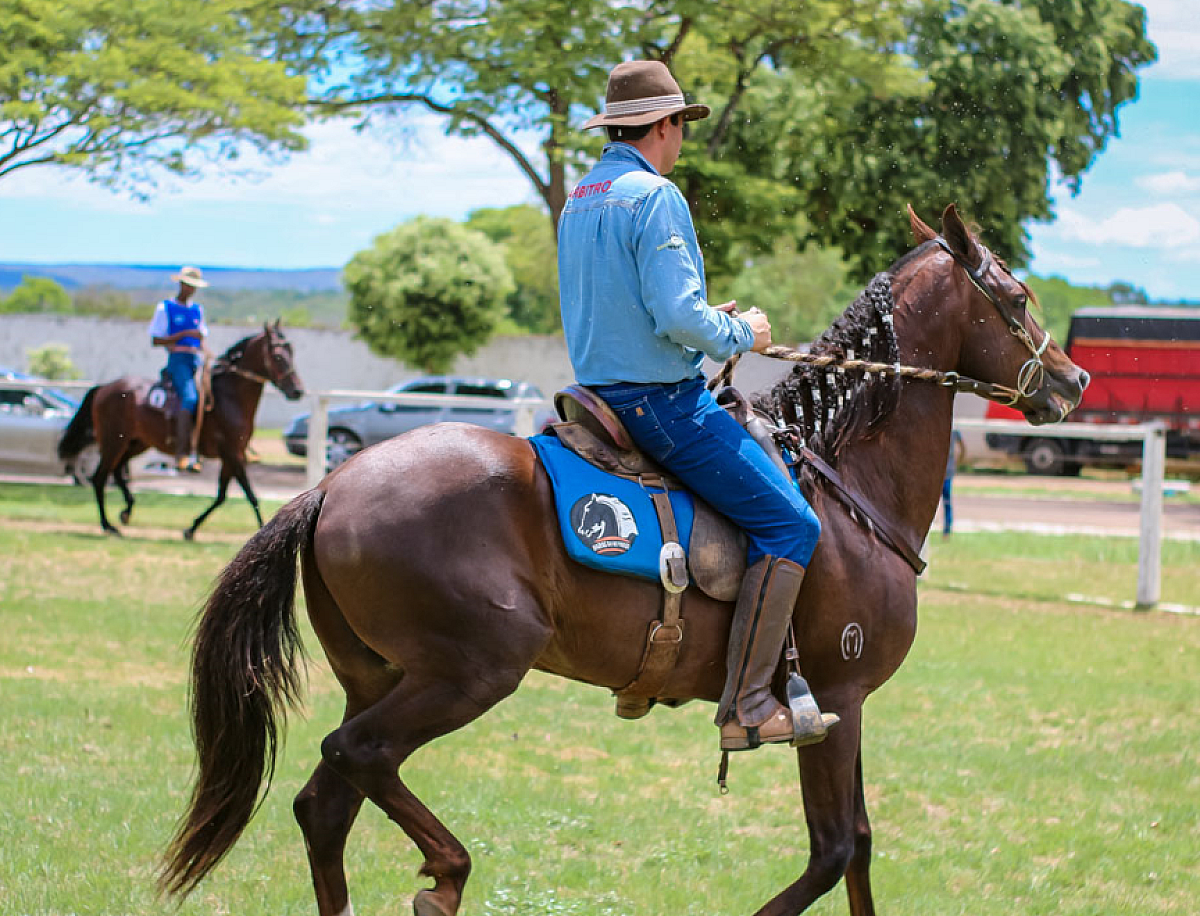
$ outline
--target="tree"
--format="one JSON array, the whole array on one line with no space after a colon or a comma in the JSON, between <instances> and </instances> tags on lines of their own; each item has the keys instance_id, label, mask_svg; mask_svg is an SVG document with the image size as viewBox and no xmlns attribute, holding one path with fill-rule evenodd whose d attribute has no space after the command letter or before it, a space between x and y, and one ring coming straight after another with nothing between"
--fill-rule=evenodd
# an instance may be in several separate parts
<instances>
[{"instance_id":1,"label":"tree","mask_svg":"<svg viewBox=\"0 0 1200 916\"><path fill-rule=\"evenodd\" d=\"M31 276L23 276L21 282L0 306L0 312L13 313L69 313L73 311L71 295L60 285L50 278Z\"/></svg>"},{"instance_id":2,"label":"tree","mask_svg":"<svg viewBox=\"0 0 1200 916\"><path fill-rule=\"evenodd\" d=\"M731 284L730 297L737 300L740 308L760 307L770 315L773 338L778 342L792 344L811 341L829 326L853 300L855 291L848 278L848 267L836 249L819 247L813 243L797 244L797 238L804 236L803 225L775 239L769 254L747 259L747 265ZM725 295L716 295L718 301L726 299Z\"/></svg>"},{"instance_id":3,"label":"tree","mask_svg":"<svg viewBox=\"0 0 1200 916\"><path fill-rule=\"evenodd\" d=\"M420 217L376 238L372 247L355 255L344 269L344 281L350 296L350 321L373 351L408 362L434 374L448 371L458 354L470 355L489 338L504 313L506 299L513 288L512 276L505 264L503 250L484 235L448 219Z\"/></svg>"},{"instance_id":4,"label":"tree","mask_svg":"<svg viewBox=\"0 0 1200 916\"><path fill-rule=\"evenodd\" d=\"M506 262L516 287L508 299L509 318L521 329L535 333L558 333L561 329L558 292L556 246L555 234L547 224L543 211L529 204L503 208L482 208L471 212L466 221L467 226L482 232L503 248Z\"/></svg>"},{"instance_id":5,"label":"tree","mask_svg":"<svg viewBox=\"0 0 1200 916\"><path fill-rule=\"evenodd\" d=\"M891 0L727 0L719 5L706 0L472 0L382 5L324 3L311 0L311 19L300 18L287 43L297 58L330 63L336 55L340 79L325 79L312 102L325 113L355 113L365 120L413 106L444 116L447 133L487 136L512 159L544 202L553 225L566 202L568 169L597 154L602 139L577 130L583 119L602 105L607 72L618 61L636 56L659 58L671 65L688 44L707 47L707 55L697 63L724 91L707 132L689 147L688 156L708 160L718 157L753 74L775 66L851 70L868 83L906 71L890 49L903 35ZM540 139L540 157L526 153L521 141L533 133Z\"/></svg>"},{"instance_id":6,"label":"tree","mask_svg":"<svg viewBox=\"0 0 1200 916\"><path fill-rule=\"evenodd\" d=\"M234 161L247 144L269 153L302 148L305 139L296 131L303 122L304 77L289 75L284 64L270 57L270 46L280 13L266 0L136 0L0 0L0 178L37 165L59 165L81 170L95 180L144 194L159 170L189 175L203 160Z\"/></svg>"},{"instance_id":7,"label":"tree","mask_svg":"<svg viewBox=\"0 0 1200 916\"><path fill-rule=\"evenodd\" d=\"M36 377L53 380L72 380L81 378L81 374L71 359L68 345L61 343L48 343L40 347L27 349L26 356L29 373Z\"/></svg>"},{"instance_id":8,"label":"tree","mask_svg":"<svg viewBox=\"0 0 1200 916\"><path fill-rule=\"evenodd\" d=\"M1077 191L1084 173L1117 130L1119 106L1137 95L1137 69L1155 60L1155 49L1145 36L1145 10L1121 0L1074 3L1045 0L1012 3L995 0L922 0L913 9L903 45L925 79L926 93L882 95L834 75L787 73L750 101L729 152L740 158L756 155L759 147L748 148L762 132L778 140L772 168L802 193L813 240L843 248L861 281L912 245L903 209L910 201L920 212L937 212L953 201L982 226L984 240L1014 266L1028 260L1026 221L1052 219L1049 182L1055 172Z\"/></svg>"},{"instance_id":9,"label":"tree","mask_svg":"<svg viewBox=\"0 0 1200 916\"><path fill-rule=\"evenodd\" d=\"M440 3L333 6L310 0L318 8L321 28L297 28L288 42L295 55L328 60L337 52L345 79L327 79L313 101L325 112L354 112L365 121L415 106L444 115L447 132L489 136L528 177L555 223L566 198L568 172L596 155L603 140L579 132L581 120L602 105L605 75L614 62L636 56L659 58L671 65L685 88L714 107L713 118L694 125L676 176L694 210L710 273L732 277L741 269L731 253L738 244L766 255L778 234L798 212L808 217L810 240L842 249L860 281L909 248L904 204L931 211L954 199L987 229L987 238L1015 264L1027 256L1023 221L1051 217L1047 188L1051 174L1060 173L1073 187L1117 129L1117 109L1136 94L1137 69L1155 59L1142 8L1125 0L1067 3L1056 0L910 0L725 0L446 0ZM532 134L540 140L540 157L527 154L521 141Z\"/></svg>"}]
</instances>

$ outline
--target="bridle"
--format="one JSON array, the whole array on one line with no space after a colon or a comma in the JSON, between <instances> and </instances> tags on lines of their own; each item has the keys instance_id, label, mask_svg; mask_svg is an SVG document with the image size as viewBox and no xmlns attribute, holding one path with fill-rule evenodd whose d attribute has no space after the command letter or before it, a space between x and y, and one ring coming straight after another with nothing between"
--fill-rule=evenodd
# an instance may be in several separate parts
<instances>
[{"instance_id":1,"label":"bridle","mask_svg":"<svg viewBox=\"0 0 1200 916\"><path fill-rule=\"evenodd\" d=\"M957 372L806 353L789 347L773 345L760 352L764 356L813 366L928 381L961 393L973 394L1006 406L1013 406L1023 397L1029 397L1044 385L1046 373L1043 357L1052 339L1050 332L1043 329L1043 341L1037 346L1024 325L1006 309L1000 298L984 281L983 276L996 262L1011 276L1011 272L983 245L977 243L983 254L979 268L974 268L952 248L942 236L936 236L932 241L945 251L964 270L971 282L996 309L1006 324L1010 333L1021 341L1032 354L1019 370L1016 388L966 377ZM733 368L741 358L740 353L729 359L708 384L709 391L732 383Z\"/></svg>"},{"instance_id":2,"label":"bridle","mask_svg":"<svg viewBox=\"0 0 1200 916\"><path fill-rule=\"evenodd\" d=\"M1021 397L1029 397L1044 385L1046 373L1043 356L1052 340L1049 330L1043 329L1043 339L1040 345L1036 345L1024 324L1004 306L999 297L982 279L997 261L987 247L979 244L982 256L979 268L974 268L940 235L932 240L962 268L973 285L995 308L1005 322L1010 333L1024 344L1032 355L1019 370L1016 389L989 383L975 383L992 386L992 394L982 393L984 397L1012 407ZM1012 277L1011 271L1001 263L1001 268ZM1002 398L1006 396L1010 397L1007 401Z\"/></svg>"},{"instance_id":3,"label":"bridle","mask_svg":"<svg viewBox=\"0 0 1200 916\"><path fill-rule=\"evenodd\" d=\"M247 346L231 356L227 354L219 359L214 369L214 373L218 371L227 372L263 385L272 384L283 391L283 384L289 377L295 382L296 371L293 365L280 354L284 346L275 343L270 329L266 328L267 357L268 375L262 375L241 367L238 362L246 356ZM279 374L274 371L279 363L286 365L286 371Z\"/></svg>"}]
</instances>

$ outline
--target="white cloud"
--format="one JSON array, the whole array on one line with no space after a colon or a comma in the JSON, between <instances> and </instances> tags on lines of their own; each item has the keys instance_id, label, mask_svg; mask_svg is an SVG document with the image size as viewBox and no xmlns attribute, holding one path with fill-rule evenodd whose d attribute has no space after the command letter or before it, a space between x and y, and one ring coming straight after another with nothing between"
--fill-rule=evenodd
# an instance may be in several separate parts
<instances>
[{"instance_id":1,"label":"white cloud","mask_svg":"<svg viewBox=\"0 0 1200 916\"><path fill-rule=\"evenodd\" d=\"M1104 219L1094 220L1066 207L1060 212L1058 222L1053 228L1060 239L1098 245L1110 245L1140 248L1184 248L1200 242L1200 222L1176 203L1165 203L1139 208L1128 207L1119 209Z\"/></svg>"},{"instance_id":2,"label":"white cloud","mask_svg":"<svg viewBox=\"0 0 1200 916\"><path fill-rule=\"evenodd\" d=\"M438 121L430 115L409 119L404 132L356 132L347 121L315 123L304 130L310 141L309 149L276 164L250 151L236 166L241 174L212 172L196 180L165 179L149 204L89 183L82 175L58 168L33 168L0 181L0 199L55 200L96 211L145 214L157 208L204 204L236 204L251 207L270 207L285 203L313 209L324 221L363 211L395 211L398 219L417 213L456 215L478 206L501 206L533 198L533 189L512 160L485 138L445 137Z\"/></svg>"},{"instance_id":3,"label":"white cloud","mask_svg":"<svg viewBox=\"0 0 1200 916\"><path fill-rule=\"evenodd\" d=\"M1139 176L1134 180L1137 186L1154 194L1167 196L1200 192L1200 176L1193 176L1181 170Z\"/></svg>"},{"instance_id":4,"label":"white cloud","mask_svg":"<svg viewBox=\"0 0 1200 916\"><path fill-rule=\"evenodd\" d=\"M1200 8L1195 0L1144 0L1141 4L1147 12L1147 33L1159 50L1159 62L1151 69L1155 75L1175 79L1190 79L1200 77Z\"/></svg>"}]
</instances>

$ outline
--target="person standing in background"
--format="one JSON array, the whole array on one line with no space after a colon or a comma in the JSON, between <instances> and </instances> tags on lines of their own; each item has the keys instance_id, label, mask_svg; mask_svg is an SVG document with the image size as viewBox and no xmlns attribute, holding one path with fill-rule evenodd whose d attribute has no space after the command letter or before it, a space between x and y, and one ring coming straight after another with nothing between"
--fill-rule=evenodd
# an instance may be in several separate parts
<instances>
[{"instance_id":1,"label":"person standing in background","mask_svg":"<svg viewBox=\"0 0 1200 916\"><path fill-rule=\"evenodd\" d=\"M952 533L953 523L952 490L953 479L958 465L962 463L965 457L965 447L961 432L953 428L942 490L943 537L947 537Z\"/></svg>"}]
</instances>

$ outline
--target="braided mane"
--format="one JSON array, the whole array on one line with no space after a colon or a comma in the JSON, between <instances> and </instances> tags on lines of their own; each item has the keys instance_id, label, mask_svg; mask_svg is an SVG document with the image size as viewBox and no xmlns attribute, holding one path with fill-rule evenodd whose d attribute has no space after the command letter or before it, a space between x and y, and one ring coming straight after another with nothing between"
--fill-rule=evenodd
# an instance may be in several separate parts
<instances>
[{"instance_id":1,"label":"braided mane","mask_svg":"<svg viewBox=\"0 0 1200 916\"><path fill-rule=\"evenodd\" d=\"M834 467L842 448L852 439L870 437L898 403L900 380L893 376L798 364L769 390L754 396L753 405L786 424L798 426L808 447ZM893 322L892 272L878 273L847 309L810 347L810 354L895 364L900 360Z\"/></svg>"}]
</instances>

